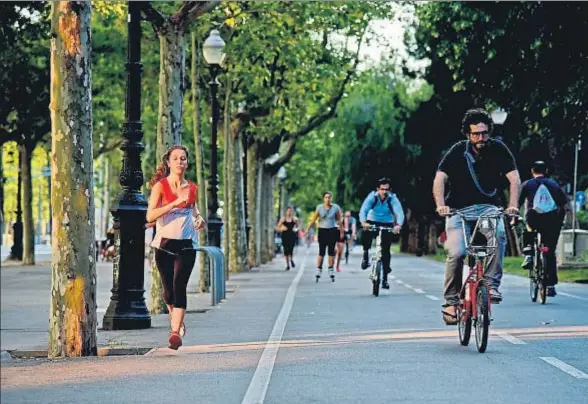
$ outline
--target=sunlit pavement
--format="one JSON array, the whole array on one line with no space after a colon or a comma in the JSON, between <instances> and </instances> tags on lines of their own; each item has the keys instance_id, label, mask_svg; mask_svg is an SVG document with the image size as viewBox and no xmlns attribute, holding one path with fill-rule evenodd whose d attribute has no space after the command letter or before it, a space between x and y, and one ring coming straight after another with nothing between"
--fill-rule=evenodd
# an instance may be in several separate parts
<instances>
[{"instance_id":1,"label":"sunlit pavement","mask_svg":"<svg viewBox=\"0 0 588 404\"><path fill-rule=\"evenodd\" d=\"M588 395L588 286L562 283L558 288L559 295L543 306L529 302L527 279L506 275L503 282L504 303L494 306L488 350L483 355L476 352L474 336L468 348L459 345L456 327L447 327L442 323L440 311L443 270L441 264L422 258L393 255L391 289L373 298L367 272L359 269L361 254L358 246L334 283L329 280L325 266L321 280L314 283L316 244L309 249L302 247L296 251L296 268L286 273L281 256L258 271L240 275L234 282L235 292L219 307L202 314L188 314L186 344L176 352L165 347L165 329L143 330L126 337L158 342L154 349L144 356L111 357L51 361L45 360L11 361L2 363L1 403L44 402L122 402L153 403L172 400L206 403L386 403L390 402L439 403L466 401L506 403L583 403Z\"/></svg>"}]
</instances>

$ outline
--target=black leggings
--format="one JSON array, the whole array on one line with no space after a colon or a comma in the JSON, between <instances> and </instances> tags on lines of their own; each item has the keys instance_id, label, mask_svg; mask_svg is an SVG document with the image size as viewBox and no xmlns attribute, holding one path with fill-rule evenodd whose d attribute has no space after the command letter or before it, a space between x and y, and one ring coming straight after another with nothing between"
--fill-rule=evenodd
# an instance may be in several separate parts
<instances>
[{"instance_id":1,"label":"black leggings","mask_svg":"<svg viewBox=\"0 0 588 404\"><path fill-rule=\"evenodd\" d=\"M339 228L319 228L318 236L319 248L319 256L324 257L328 247L328 255L334 258L335 254L335 247L336 243L339 238Z\"/></svg>"},{"instance_id":2,"label":"black leggings","mask_svg":"<svg viewBox=\"0 0 588 404\"><path fill-rule=\"evenodd\" d=\"M166 304L171 305L175 308L179 308L186 309L187 303L187 285L195 262L196 252L193 248L191 240L177 240L164 238L161 243L160 248L155 250L155 260L161 277L163 289L163 297Z\"/></svg>"},{"instance_id":3,"label":"black leggings","mask_svg":"<svg viewBox=\"0 0 588 404\"><path fill-rule=\"evenodd\" d=\"M286 235L282 234L282 242L284 250L284 255L287 256L292 256L293 254L294 247L295 243L295 236L293 235Z\"/></svg>"}]
</instances>

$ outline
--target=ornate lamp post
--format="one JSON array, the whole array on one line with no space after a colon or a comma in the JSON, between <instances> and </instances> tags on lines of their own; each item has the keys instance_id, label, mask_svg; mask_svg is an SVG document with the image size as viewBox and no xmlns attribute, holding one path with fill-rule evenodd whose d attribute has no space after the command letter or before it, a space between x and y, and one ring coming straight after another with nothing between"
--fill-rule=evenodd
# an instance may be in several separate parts
<instances>
[{"instance_id":1,"label":"ornate lamp post","mask_svg":"<svg viewBox=\"0 0 588 404\"><path fill-rule=\"evenodd\" d=\"M142 65L140 61L141 43L141 12L142 2L129 2L128 37L128 48L126 68L127 80L125 110L125 122L123 126L123 135L124 139L121 149L124 153L120 182L122 190L118 203L111 211L114 217L115 243L116 252L113 269L113 284L111 301L103 320L103 328L107 330L151 328L151 320L145 303L144 292L145 222L146 218L147 202L140 189L143 184L143 174L141 168L141 152L145 149L141 141L143 135L141 117L141 79Z\"/></svg>"},{"instance_id":2,"label":"ornate lamp post","mask_svg":"<svg viewBox=\"0 0 588 404\"><path fill-rule=\"evenodd\" d=\"M203 51L204 57L209 67L211 75L211 82L209 83L211 90L212 112L211 143L211 152L209 184L209 200L210 202L208 219L209 245L220 247L221 243L221 229L223 225L222 219L217 212L219 207L218 196L218 186L219 182L218 177L217 131L219 118L219 105L217 95L219 83L216 79L225 56L223 52L225 44L218 30L212 30L209 36L203 44Z\"/></svg>"},{"instance_id":3,"label":"ornate lamp post","mask_svg":"<svg viewBox=\"0 0 588 404\"><path fill-rule=\"evenodd\" d=\"M503 125L507 118L508 114L504 109L499 107L491 112L491 117L495 126L495 137L500 140L503 140L504 134L504 129Z\"/></svg>"}]
</instances>

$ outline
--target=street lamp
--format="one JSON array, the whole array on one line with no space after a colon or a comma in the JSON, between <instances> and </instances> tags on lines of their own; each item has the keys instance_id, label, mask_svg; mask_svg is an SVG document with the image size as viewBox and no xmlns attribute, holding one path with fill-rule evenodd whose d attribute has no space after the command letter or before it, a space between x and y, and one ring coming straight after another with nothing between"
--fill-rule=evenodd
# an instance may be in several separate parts
<instances>
[{"instance_id":1,"label":"street lamp","mask_svg":"<svg viewBox=\"0 0 588 404\"><path fill-rule=\"evenodd\" d=\"M492 120L495 125L495 134L496 132L495 138L502 141L503 135L503 125L507 118L508 114L505 110L499 107L491 112L491 116Z\"/></svg>"},{"instance_id":2,"label":"street lamp","mask_svg":"<svg viewBox=\"0 0 588 404\"><path fill-rule=\"evenodd\" d=\"M279 189L278 218L278 222L280 218L282 211L283 189L284 182L287 177L287 172L284 166L281 166L277 173L277 177L279 181Z\"/></svg>"},{"instance_id":3,"label":"street lamp","mask_svg":"<svg viewBox=\"0 0 588 404\"><path fill-rule=\"evenodd\" d=\"M142 64L140 60L141 44L141 12L142 2L128 2L128 47L126 69L125 121L122 132L124 140L120 149L124 152L120 180L122 190L118 203L112 210L115 234L115 254L113 268L113 284L111 300L103 320L103 328L106 330L151 328L151 320L146 306L144 294L145 228L147 205L146 197L139 191L144 182L141 166L141 152L145 149L141 141L143 135L141 117L141 82Z\"/></svg>"},{"instance_id":4,"label":"street lamp","mask_svg":"<svg viewBox=\"0 0 588 404\"><path fill-rule=\"evenodd\" d=\"M218 197L218 179L217 166L218 162L217 147L217 132L219 117L219 106L217 97L218 85L217 76L225 56L223 51L225 44L218 30L212 30L209 36L205 41L203 45L203 52L205 60L209 66L211 76L211 80L209 84L211 89L212 113L211 142L211 154L209 183L210 207L208 219L209 244L213 246L221 247L221 229L223 225L222 220L217 211L219 206Z\"/></svg>"}]
</instances>

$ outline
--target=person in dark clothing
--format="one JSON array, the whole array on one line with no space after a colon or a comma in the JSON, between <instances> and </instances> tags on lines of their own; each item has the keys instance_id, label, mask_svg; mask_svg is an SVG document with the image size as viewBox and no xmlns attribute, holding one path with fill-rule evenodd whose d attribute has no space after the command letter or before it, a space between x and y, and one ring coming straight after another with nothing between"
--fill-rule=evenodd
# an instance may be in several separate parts
<instances>
[{"instance_id":1,"label":"person in dark clothing","mask_svg":"<svg viewBox=\"0 0 588 404\"><path fill-rule=\"evenodd\" d=\"M448 251L445 269L443 317L447 325L456 324L456 306L459 302L459 294L462 284L462 273L466 251L460 215L450 216L451 209L458 209L471 218L493 213L500 207L506 206L506 214L518 214L518 205L520 189L520 179L515 160L507 146L499 140L491 138L494 126L490 115L484 109L473 109L467 111L462 122L462 132L467 139L454 144L441 160L433 184L433 194L439 216L446 216L446 239L445 247ZM503 269L503 260L506 243L506 238L503 220L499 221L496 233L491 236L496 239L488 240L489 244L498 246L498 250L489 258L487 271L485 277L490 288L489 293L493 302L498 303L503 299L499 291ZM507 179L509 186L509 200L506 204L503 191ZM465 222L466 227L471 231L471 222ZM446 194L446 185L449 185L450 192Z\"/></svg>"},{"instance_id":2,"label":"person in dark clothing","mask_svg":"<svg viewBox=\"0 0 588 404\"><path fill-rule=\"evenodd\" d=\"M546 283L548 296L556 296L555 286L558 282L555 251L563 221L568 205L568 199L558 183L554 180L546 177L547 171L545 161L537 161L532 165L531 173L533 178L523 183L519 204L525 205L527 228L523 235L524 250L525 258L522 265L523 269L533 269L533 245L536 232L540 233L542 242L548 249L545 254L546 262Z\"/></svg>"},{"instance_id":3,"label":"person in dark clothing","mask_svg":"<svg viewBox=\"0 0 588 404\"><path fill-rule=\"evenodd\" d=\"M284 250L284 256L287 264L286 271L290 270L290 267L294 268L295 264L293 260L293 252L296 241L298 235L299 223L298 219L293 216L293 207L287 207L285 217L281 218L276 227L276 230L281 233L282 242Z\"/></svg>"}]
</instances>

